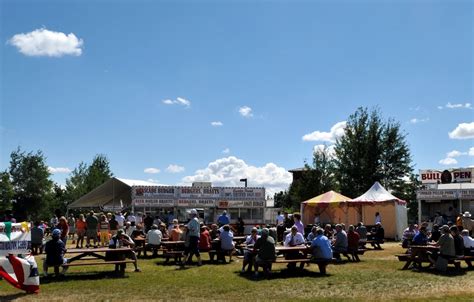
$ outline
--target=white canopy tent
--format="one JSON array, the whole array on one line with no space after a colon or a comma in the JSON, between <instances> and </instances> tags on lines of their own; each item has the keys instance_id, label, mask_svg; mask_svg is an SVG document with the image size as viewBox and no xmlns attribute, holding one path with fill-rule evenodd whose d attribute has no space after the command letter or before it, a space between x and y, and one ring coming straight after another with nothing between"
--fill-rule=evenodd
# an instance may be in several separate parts
<instances>
[{"instance_id":1,"label":"white canopy tent","mask_svg":"<svg viewBox=\"0 0 474 302\"><path fill-rule=\"evenodd\" d=\"M354 199L348 201L349 205L354 206L362 206L362 218L364 222L369 225L374 223L373 218L376 212L379 212L382 218L382 225L385 230L385 236L388 238L392 238L398 240L402 238L403 231L407 226L407 214L406 201L400 199L394 196L385 189L379 182L375 182L371 188L362 195Z\"/></svg>"},{"instance_id":2,"label":"white canopy tent","mask_svg":"<svg viewBox=\"0 0 474 302\"><path fill-rule=\"evenodd\" d=\"M101 185L91 191L68 205L68 208L102 208L106 207L119 209L119 208L131 206L131 192L132 186L156 186L156 183L146 182L148 181L126 179L113 177L108 180Z\"/></svg>"}]
</instances>

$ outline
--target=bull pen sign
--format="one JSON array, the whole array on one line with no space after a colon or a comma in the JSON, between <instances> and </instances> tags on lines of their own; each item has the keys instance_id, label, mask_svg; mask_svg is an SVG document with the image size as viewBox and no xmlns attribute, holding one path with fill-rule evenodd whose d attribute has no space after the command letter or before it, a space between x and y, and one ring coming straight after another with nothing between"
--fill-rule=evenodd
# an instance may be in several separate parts
<instances>
[{"instance_id":1,"label":"bull pen sign","mask_svg":"<svg viewBox=\"0 0 474 302\"><path fill-rule=\"evenodd\" d=\"M420 179L423 184L434 183L467 183L472 182L472 177L474 168L469 168L465 169L456 169L440 171L438 170L420 170Z\"/></svg>"}]
</instances>

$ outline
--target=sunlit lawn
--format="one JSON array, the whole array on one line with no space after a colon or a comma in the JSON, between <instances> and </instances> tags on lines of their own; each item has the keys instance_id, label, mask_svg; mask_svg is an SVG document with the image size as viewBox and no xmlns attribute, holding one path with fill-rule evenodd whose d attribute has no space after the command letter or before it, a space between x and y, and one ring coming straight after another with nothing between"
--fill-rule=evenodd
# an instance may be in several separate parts
<instances>
[{"instance_id":1,"label":"sunlit lawn","mask_svg":"<svg viewBox=\"0 0 474 302\"><path fill-rule=\"evenodd\" d=\"M467 271L464 263L462 273L456 273L453 268L445 276L429 271L400 271L403 264L392 255L403 252L398 243L386 243L384 251L368 251L361 257L362 262L328 266L328 276L319 276L317 265L311 265L302 273L291 275L286 272L284 264L275 265L271 278L254 280L252 276L240 274L242 260L237 258L230 264L191 266L185 269L180 269L174 265L163 265L163 258L138 260L143 272L135 273L129 264L125 278L115 278L110 275L113 266L72 267L64 280L47 281L42 279L41 291L40 295L25 295L13 288L4 281L0 281L0 301L36 301L40 300L55 301L125 301L129 300L154 301L161 300L226 301L263 301L268 300L291 301L316 301L320 300L343 301L397 300L402 301L410 300L443 301L474 301L474 270Z\"/></svg>"}]
</instances>

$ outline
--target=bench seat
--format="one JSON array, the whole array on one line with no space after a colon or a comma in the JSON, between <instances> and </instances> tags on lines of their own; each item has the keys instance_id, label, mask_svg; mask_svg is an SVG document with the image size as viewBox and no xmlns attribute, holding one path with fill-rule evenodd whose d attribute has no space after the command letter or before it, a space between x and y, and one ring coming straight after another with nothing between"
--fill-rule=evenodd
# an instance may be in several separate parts
<instances>
[{"instance_id":1,"label":"bench seat","mask_svg":"<svg viewBox=\"0 0 474 302\"><path fill-rule=\"evenodd\" d=\"M79 262L67 263L62 265L63 267L80 266L100 265L113 264L117 264L132 263L136 262L133 260L122 260L118 261L105 261L87 262Z\"/></svg>"}]
</instances>

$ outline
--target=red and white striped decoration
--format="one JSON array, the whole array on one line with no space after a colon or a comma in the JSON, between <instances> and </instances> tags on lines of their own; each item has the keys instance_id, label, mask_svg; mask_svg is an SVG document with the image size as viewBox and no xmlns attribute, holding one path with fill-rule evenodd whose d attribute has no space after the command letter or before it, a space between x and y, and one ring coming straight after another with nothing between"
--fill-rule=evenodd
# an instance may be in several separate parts
<instances>
[{"instance_id":1,"label":"red and white striped decoration","mask_svg":"<svg viewBox=\"0 0 474 302\"><path fill-rule=\"evenodd\" d=\"M11 254L6 256L0 256L0 276L4 278L8 282L12 285L17 288L25 291L28 293L39 293L39 279L38 268L35 260L33 256L27 254L23 259Z\"/></svg>"}]
</instances>

